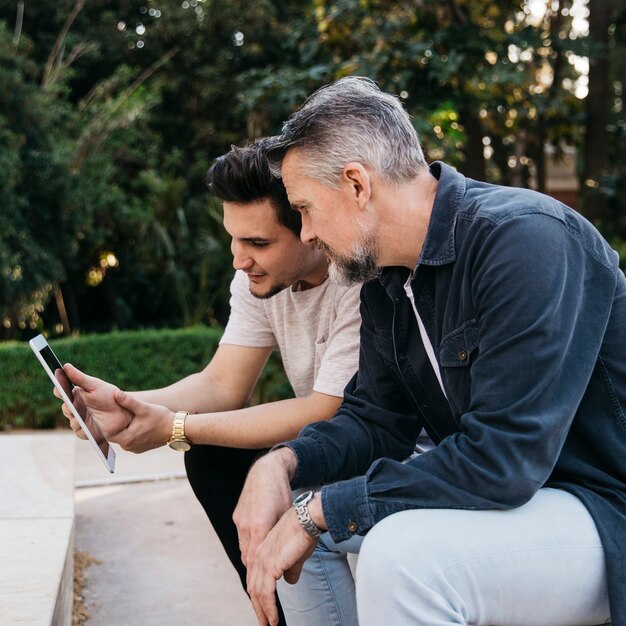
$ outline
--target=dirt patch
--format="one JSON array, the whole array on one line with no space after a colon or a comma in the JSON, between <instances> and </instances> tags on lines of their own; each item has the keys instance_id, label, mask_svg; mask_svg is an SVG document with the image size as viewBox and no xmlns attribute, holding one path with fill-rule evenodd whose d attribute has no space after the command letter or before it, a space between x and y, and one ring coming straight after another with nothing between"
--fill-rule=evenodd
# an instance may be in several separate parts
<instances>
[{"instance_id":1,"label":"dirt patch","mask_svg":"<svg viewBox=\"0 0 626 626\"><path fill-rule=\"evenodd\" d=\"M73 626L80 626L86 624L90 616L84 605L84 598L83 594L84 582L84 575L87 568L94 564L98 564L101 562L84 551L76 551L74 555L73 605L73 618L72 622Z\"/></svg>"}]
</instances>

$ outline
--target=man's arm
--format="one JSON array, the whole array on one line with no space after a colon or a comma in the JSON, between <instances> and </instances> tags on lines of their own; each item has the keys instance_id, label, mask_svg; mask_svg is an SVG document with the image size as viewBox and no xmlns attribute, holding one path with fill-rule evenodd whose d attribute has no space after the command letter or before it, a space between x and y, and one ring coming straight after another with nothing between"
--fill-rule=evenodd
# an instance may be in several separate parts
<instances>
[{"instance_id":1,"label":"man's arm","mask_svg":"<svg viewBox=\"0 0 626 626\"><path fill-rule=\"evenodd\" d=\"M131 392L132 396L142 401L165 406L174 411L183 409L192 413L204 413L236 410L245 406L272 351L272 347L253 347L225 344L220 344L212 359L203 370L188 376L164 388L150 390Z\"/></svg>"},{"instance_id":2,"label":"man's arm","mask_svg":"<svg viewBox=\"0 0 626 626\"><path fill-rule=\"evenodd\" d=\"M302 426L317 421L328 419L334 414L340 403L339 398L313 392L310 396L274 402L232 411L189 415L185 424L185 436L194 444L206 444L240 448L259 449L266 448L286 439L295 437ZM132 395L118 390L114 397L121 410L132 416L128 426L115 434L107 434L110 440L128 451L139 453L164 445L171 435L175 411L164 406L141 401Z\"/></svg>"},{"instance_id":3,"label":"man's arm","mask_svg":"<svg viewBox=\"0 0 626 626\"><path fill-rule=\"evenodd\" d=\"M312 392L309 396L273 402L237 410L206 414L189 415L186 421L185 432L192 443L218 445L222 446L255 449L271 447L277 443L295 438L301 429L310 423L330 419L341 404L341 398L316 392Z\"/></svg>"},{"instance_id":4,"label":"man's arm","mask_svg":"<svg viewBox=\"0 0 626 626\"><path fill-rule=\"evenodd\" d=\"M358 309L360 285L344 290L329 292L335 300L324 302L328 315L332 310L334 315L311 393L305 396L247 408L243 408L269 353L263 353L262 362L247 381L239 374L253 371L246 363L238 363L233 356L255 350L234 345L252 338L256 342L273 342L273 335L266 314L258 300L250 296L246 278L242 275L236 277L232 284L231 315L224 337L225 341L209 366L202 372L163 390L132 394L137 399L165 405L172 411L185 410L195 413L187 417L185 431L192 443L255 449L270 447L276 443L294 438L305 425L328 419L334 415L340 405L344 387L357 366L360 317L357 313ZM154 433L156 438L150 446L162 445L169 437L173 415L160 420L161 428ZM208 377L211 383L211 389L223 392L207 399L208 409L199 399L207 396ZM118 440L123 447L134 450L134 437L130 431L126 440ZM149 442L136 440L143 449ZM292 352L288 355L292 359L299 357ZM243 387L247 392L236 395ZM229 402L218 402L226 397ZM145 406L141 414L148 413Z\"/></svg>"},{"instance_id":5,"label":"man's arm","mask_svg":"<svg viewBox=\"0 0 626 626\"><path fill-rule=\"evenodd\" d=\"M185 378L163 389L127 393L125 398L115 386L85 375L74 367L68 366L68 374L73 382L82 389L83 399L109 439L127 450L139 453L165 444L170 436L174 414L177 410L222 409L216 412L207 412L188 415L185 431L192 443L255 449L269 447L281 441L294 438L303 426L313 422L328 419L335 413L341 402L340 398L316 392L302 398L296 398L240 409L247 402L268 357L270 349L221 345L212 360L203 371Z\"/></svg>"},{"instance_id":6,"label":"man's arm","mask_svg":"<svg viewBox=\"0 0 626 626\"><path fill-rule=\"evenodd\" d=\"M291 504L289 481L295 472L296 460L291 449L281 448L269 454L255 464L249 476L244 489L246 497L241 499L234 516L238 529L243 560L248 569L247 589L260 625L278 624L275 589L277 580L284 575L286 582L292 584L298 581L304 561L311 555L318 542L303 529ZM282 485L286 493L284 499L284 513L278 518L278 510L269 512L267 506L269 485L276 489L276 485ZM308 505L308 510L314 524L322 530L326 529L320 494L316 493ZM249 528L243 523L247 513L247 519L253 519L260 514L263 518L261 527L269 529L267 533L257 534L259 524ZM249 504L249 495L259 499L251 511L243 512L244 504ZM280 498L274 497L269 500L275 502ZM260 496L264 491L266 495Z\"/></svg>"},{"instance_id":7,"label":"man's arm","mask_svg":"<svg viewBox=\"0 0 626 626\"><path fill-rule=\"evenodd\" d=\"M212 411L234 410L245 406L271 352L271 348L258 348L229 345L220 345L209 364L202 371L187 377L165 388L127 393L135 399L148 403L142 410L143 427L154 428L157 442L161 437L159 427L164 422L163 411L157 409L167 407L170 414L176 410L199 411ZM67 363L64 368L70 380L79 388L83 399L106 436L112 440L129 426L134 413L117 403L116 394L120 392L117 386L84 373ZM74 423L70 413L63 404L63 411L77 434L81 432ZM166 442L167 438L157 445Z\"/></svg>"}]
</instances>

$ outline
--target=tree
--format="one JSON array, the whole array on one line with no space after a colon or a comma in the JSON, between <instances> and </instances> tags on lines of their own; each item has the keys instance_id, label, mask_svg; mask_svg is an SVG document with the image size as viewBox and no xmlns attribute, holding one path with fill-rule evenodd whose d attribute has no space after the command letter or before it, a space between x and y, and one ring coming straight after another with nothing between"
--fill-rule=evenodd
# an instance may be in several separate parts
<instances>
[{"instance_id":1,"label":"tree","mask_svg":"<svg viewBox=\"0 0 626 626\"><path fill-rule=\"evenodd\" d=\"M588 52L590 60L589 79L589 93L586 99L586 128L582 174L583 209L602 231L620 254L622 267L626 267L626 125L623 112L623 92L626 74L626 8L617 2L600 2L590 0L590 26Z\"/></svg>"},{"instance_id":2,"label":"tree","mask_svg":"<svg viewBox=\"0 0 626 626\"><path fill-rule=\"evenodd\" d=\"M615 0L589 0L590 36L576 24L573 0L426 0L395 3L379 0L260 0L256 2L208 0L0 0L0 180L4 200L0 223L0 316L7 337L30 325L62 330L188 324L197 320L225 322L228 304L227 282L232 270L219 210L209 199L203 177L213 158L260 135L278 133L282 122L315 88L347 74L367 75L400 97L410 113L430 159L444 159L468 175L494 182L546 189L545 145L579 147L582 180L587 183L584 208L626 257L625 193L626 135L622 107L625 9ZM581 64L590 58L589 97L582 98Z\"/></svg>"}]
</instances>

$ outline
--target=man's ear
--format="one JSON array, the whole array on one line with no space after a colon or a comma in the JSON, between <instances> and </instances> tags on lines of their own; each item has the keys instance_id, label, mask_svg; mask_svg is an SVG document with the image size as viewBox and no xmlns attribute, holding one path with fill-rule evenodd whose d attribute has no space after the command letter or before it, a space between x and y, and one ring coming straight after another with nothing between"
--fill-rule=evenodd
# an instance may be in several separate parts
<instances>
[{"instance_id":1,"label":"man's ear","mask_svg":"<svg viewBox=\"0 0 626 626\"><path fill-rule=\"evenodd\" d=\"M371 180L368 172L361 162L348 162L344 167L342 175L343 182L349 187L350 191L358 205L360 209L364 209L371 196Z\"/></svg>"}]
</instances>

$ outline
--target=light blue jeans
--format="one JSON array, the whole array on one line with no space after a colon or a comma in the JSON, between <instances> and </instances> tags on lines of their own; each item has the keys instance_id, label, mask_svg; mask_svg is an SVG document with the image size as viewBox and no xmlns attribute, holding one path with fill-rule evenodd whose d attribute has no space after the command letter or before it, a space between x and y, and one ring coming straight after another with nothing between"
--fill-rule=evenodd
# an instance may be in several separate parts
<instances>
[{"instance_id":1,"label":"light blue jeans","mask_svg":"<svg viewBox=\"0 0 626 626\"><path fill-rule=\"evenodd\" d=\"M516 509L504 511L412 510L395 514L378 523L364 539L357 537L338 545L325 533L315 553L305 564L300 581L295 586L279 581L279 593L289 626L543 626L588 626L608 623L609 614L604 554L595 526L586 509L577 498L560 490L542 488L528 504ZM346 552L359 552L356 586L346 559Z\"/></svg>"},{"instance_id":2,"label":"light blue jeans","mask_svg":"<svg viewBox=\"0 0 626 626\"><path fill-rule=\"evenodd\" d=\"M354 578L347 557L347 553L358 553L363 537L355 536L348 541L337 544L333 541L329 533L323 533L317 547L313 554L305 563L299 581L293 586L281 579L277 583L278 593L288 626L358 626Z\"/></svg>"},{"instance_id":3,"label":"light blue jeans","mask_svg":"<svg viewBox=\"0 0 626 626\"><path fill-rule=\"evenodd\" d=\"M503 511L413 510L392 515L375 526L363 542L357 570L357 601L360 626L402 625L441 626L462 625L483 626L586 626L608 623L609 615L604 553L595 525L585 507L578 499L564 491L546 488L541 490L526 504L516 509Z\"/></svg>"}]
</instances>

